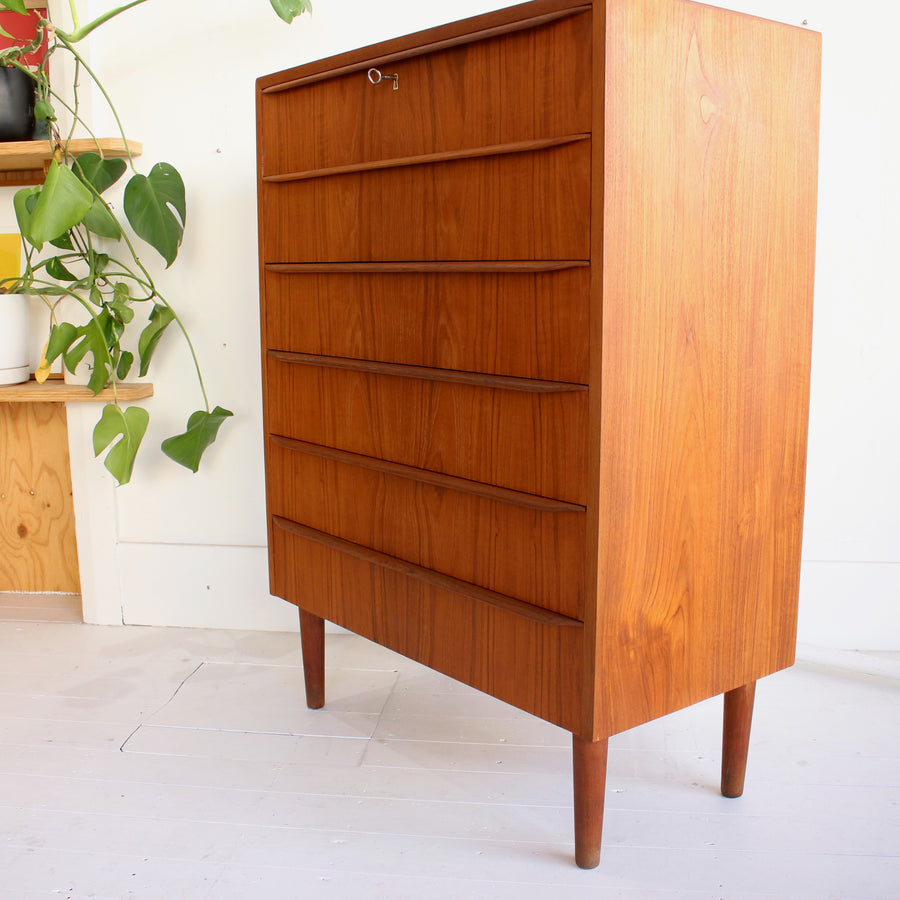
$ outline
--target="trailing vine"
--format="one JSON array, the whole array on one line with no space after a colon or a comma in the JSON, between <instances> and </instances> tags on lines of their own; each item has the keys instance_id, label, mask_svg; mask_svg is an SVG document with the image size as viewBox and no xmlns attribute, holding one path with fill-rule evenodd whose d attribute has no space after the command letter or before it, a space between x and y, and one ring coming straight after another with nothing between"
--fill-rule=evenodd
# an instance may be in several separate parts
<instances>
[{"instance_id":1,"label":"trailing vine","mask_svg":"<svg viewBox=\"0 0 900 900\"><path fill-rule=\"evenodd\" d=\"M110 387L113 400L104 406L92 436L94 455L105 454L104 464L120 485L129 481L150 417L142 406L122 406L117 395L117 385L136 372L146 377L156 348L173 325L189 349L203 406L190 413L185 430L162 441L161 451L172 460L196 472L205 451L215 440L221 426L233 413L220 406L211 407L196 351L182 319L161 291L140 256L137 240L148 243L170 267L178 256L187 216L184 182L177 170L167 162L156 163L145 176L137 169L118 113L106 88L76 46L99 27L146 0L133 0L82 24L75 0L68 1L73 27L67 31L51 21L49 14L38 18L35 38L0 51L0 64L25 72L35 83L35 119L46 126L53 154L43 185L19 189L13 200L26 263L21 277L0 281L0 291L26 293L40 298L49 310L50 332L35 378L45 380L57 359L72 374L83 361L90 365L89 388L96 394ZM86 75L107 102L125 146L126 159L105 157L93 132L80 114L79 79ZM75 64L70 96L63 96L49 80L50 59L58 52L68 53ZM309 0L269 0L278 15L287 22L311 9ZM72 141L78 125L96 142L96 152L74 154ZM127 173L121 215L103 197ZM26 16L24 0L0 0L0 8ZM71 322L66 316L65 298L73 300L82 314ZM61 134L57 109L65 109L72 121L65 135ZM135 319L135 306L149 306L149 313L140 322ZM26 65L25 58L44 49L38 65Z\"/></svg>"}]
</instances>

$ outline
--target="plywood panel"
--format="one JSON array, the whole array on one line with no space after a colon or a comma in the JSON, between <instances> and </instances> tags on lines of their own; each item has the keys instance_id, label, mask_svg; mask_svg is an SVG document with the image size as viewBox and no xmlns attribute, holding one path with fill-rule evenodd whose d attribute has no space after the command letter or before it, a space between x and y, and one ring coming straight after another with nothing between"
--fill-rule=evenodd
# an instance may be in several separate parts
<instances>
[{"instance_id":1,"label":"plywood panel","mask_svg":"<svg viewBox=\"0 0 900 900\"><path fill-rule=\"evenodd\" d=\"M48 591L80 593L65 408L62 403L20 404L1 403L0 408L0 569L0 590L29 592Z\"/></svg>"}]
</instances>

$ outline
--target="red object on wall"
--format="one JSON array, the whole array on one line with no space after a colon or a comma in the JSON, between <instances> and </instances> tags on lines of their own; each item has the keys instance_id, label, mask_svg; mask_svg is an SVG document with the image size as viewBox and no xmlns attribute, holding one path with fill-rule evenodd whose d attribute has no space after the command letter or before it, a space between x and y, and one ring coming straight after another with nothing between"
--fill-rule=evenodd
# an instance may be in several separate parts
<instances>
[{"instance_id":1,"label":"red object on wall","mask_svg":"<svg viewBox=\"0 0 900 900\"><path fill-rule=\"evenodd\" d=\"M15 41L0 34L0 49L27 44L35 39L39 20L46 17L46 8L42 9L30 9L27 16L8 11L0 11L0 27L7 32L15 37ZM47 39L45 33L41 48L23 58L26 65L37 66L41 63L47 48Z\"/></svg>"}]
</instances>

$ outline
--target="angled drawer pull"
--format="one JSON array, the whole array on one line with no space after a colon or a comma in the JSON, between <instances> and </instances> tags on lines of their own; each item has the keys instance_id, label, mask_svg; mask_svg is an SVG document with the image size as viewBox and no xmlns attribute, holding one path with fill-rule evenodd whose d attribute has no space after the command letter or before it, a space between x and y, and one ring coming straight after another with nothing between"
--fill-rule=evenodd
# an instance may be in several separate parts
<instances>
[{"instance_id":1,"label":"angled drawer pull","mask_svg":"<svg viewBox=\"0 0 900 900\"><path fill-rule=\"evenodd\" d=\"M592 7L589 3L524 19L515 19L507 23L473 32L462 31L445 39L406 48L379 56L377 60L384 64L430 55L460 46L469 46L476 43L542 27L560 20L591 12ZM370 56L365 60L352 60L360 51L343 54L348 61L342 66L316 71L323 61L314 62L294 70L308 73L291 79L260 86L261 94L271 94L288 91L306 85L337 78L365 69L375 60ZM365 49L371 51L389 47L393 41ZM278 77L274 75L267 80Z\"/></svg>"},{"instance_id":2,"label":"angled drawer pull","mask_svg":"<svg viewBox=\"0 0 900 900\"><path fill-rule=\"evenodd\" d=\"M461 274L469 273L500 274L541 274L580 268L589 268L589 260L570 260L456 261L413 261L318 263L265 263L265 271L281 274L384 274L388 273Z\"/></svg>"},{"instance_id":3,"label":"angled drawer pull","mask_svg":"<svg viewBox=\"0 0 900 900\"><path fill-rule=\"evenodd\" d=\"M344 165L267 175L261 177L264 182L276 183L296 181L386 169L399 168L497 156L543 151L570 144L590 140L591 134L572 134L503 144L471 147L437 153L379 159ZM392 78L399 76L383 76Z\"/></svg>"},{"instance_id":4,"label":"angled drawer pull","mask_svg":"<svg viewBox=\"0 0 900 900\"><path fill-rule=\"evenodd\" d=\"M274 514L272 521L276 528L306 540L317 543L365 562L425 583L438 589L458 594L516 615L528 620L550 626L581 629L585 626L581 620L554 612L412 563L281 517Z\"/></svg>"},{"instance_id":5,"label":"angled drawer pull","mask_svg":"<svg viewBox=\"0 0 900 900\"><path fill-rule=\"evenodd\" d=\"M314 63L294 70L289 83L261 88L260 127L264 150L260 158L264 177L335 169L382 160L410 159L495 144L510 145L542 138L591 132L591 91L588 83L591 55L590 16L561 11L529 21L528 28L503 26L441 42L429 53L418 48L372 56L346 55L347 64L321 73ZM315 123L315 139L298 139L291 123ZM404 97L395 96L402 73ZM456 101L445 95L447 91L460 95Z\"/></svg>"},{"instance_id":6,"label":"angled drawer pull","mask_svg":"<svg viewBox=\"0 0 900 900\"><path fill-rule=\"evenodd\" d=\"M399 74L384 74L378 69L373 67L373 68L368 69L367 78L372 85L379 85L384 79L393 80L393 90L395 91L399 90Z\"/></svg>"},{"instance_id":7,"label":"angled drawer pull","mask_svg":"<svg viewBox=\"0 0 900 900\"><path fill-rule=\"evenodd\" d=\"M267 349L267 357L283 363L338 369L413 379L540 394L569 393L587 392L588 388L586 384L563 382L470 372L402 364L388 363L370 360L334 357L317 354Z\"/></svg>"},{"instance_id":8,"label":"angled drawer pull","mask_svg":"<svg viewBox=\"0 0 900 900\"><path fill-rule=\"evenodd\" d=\"M550 513L582 513L587 510L584 505L567 502L452 476L418 467L394 463L390 461L285 437L277 434L269 434L269 440L285 449L361 468L466 494L483 497L490 500Z\"/></svg>"}]
</instances>

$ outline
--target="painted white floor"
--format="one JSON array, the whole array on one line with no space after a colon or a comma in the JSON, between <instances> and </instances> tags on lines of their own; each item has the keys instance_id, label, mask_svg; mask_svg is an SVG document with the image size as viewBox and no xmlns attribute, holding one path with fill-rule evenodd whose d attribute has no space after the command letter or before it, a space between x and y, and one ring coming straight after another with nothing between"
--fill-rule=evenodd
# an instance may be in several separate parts
<instances>
[{"instance_id":1,"label":"painted white floor","mask_svg":"<svg viewBox=\"0 0 900 900\"><path fill-rule=\"evenodd\" d=\"M0 594L0 900L64 899L275 900L350 898L397 900L680 898L739 900L896 900L900 893L900 658L854 656L860 671L840 669L807 649L804 662L759 684L745 797L730 801L717 794L721 701L713 700L615 737L611 746L603 854L599 869L580 872L572 862L570 743L568 734L349 634L327 635L327 708L305 709L297 634L81 625L62 603Z\"/></svg>"}]
</instances>

